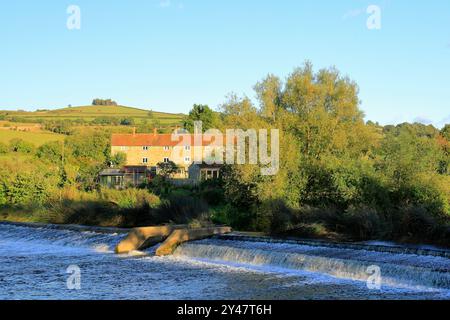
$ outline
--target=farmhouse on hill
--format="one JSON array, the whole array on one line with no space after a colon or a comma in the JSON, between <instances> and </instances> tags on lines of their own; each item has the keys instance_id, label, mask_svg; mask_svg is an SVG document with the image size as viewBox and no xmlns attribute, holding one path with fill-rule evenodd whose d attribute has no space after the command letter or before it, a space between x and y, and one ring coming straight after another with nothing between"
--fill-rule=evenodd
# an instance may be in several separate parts
<instances>
[{"instance_id":1,"label":"farmhouse on hill","mask_svg":"<svg viewBox=\"0 0 450 320\"><path fill-rule=\"evenodd\" d=\"M155 128L154 132L149 134L112 134L111 143L111 155L122 153L126 155L126 163L124 167L119 169L115 168L109 168L102 171L99 176L101 184L112 188L123 188L130 185L138 185L150 180L159 173L158 163L169 163L173 162L177 166L176 171L170 177L172 182L176 184L196 184L201 181L219 178L221 166L216 164L210 165L205 163L197 164L194 158L197 153L203 155L205 148L214 146L215 141L209 137L204 135L195 136L191 134L180 134L180 141L172 141L172 134L158 134Z\"/></svg>"}]
</instances>

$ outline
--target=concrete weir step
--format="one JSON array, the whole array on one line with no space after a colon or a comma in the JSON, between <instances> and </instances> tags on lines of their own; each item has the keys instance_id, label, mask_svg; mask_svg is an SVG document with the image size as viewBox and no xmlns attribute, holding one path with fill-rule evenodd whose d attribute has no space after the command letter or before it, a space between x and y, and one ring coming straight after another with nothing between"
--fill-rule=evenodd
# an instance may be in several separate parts
<instances>
[{"instance_id":1,"label":"concrete weir step","mask_svg":"<svg viewBox=\"0 0 450 320\"><path fill-rule=\"evenodd\" d=\"M168 225L164 226L160 226L140 227L131 229L131 230L125 239L124 239L116 246L115 251L118 254L128 253L135 250L141 250L149 247L163 241L171 234L174 230L182 228L187 228L187 225Z\"/></svg>"},{"instance_id":2,"label":"concrete weir step","mask_svg":"<svg viewBox=\"0 0 450 320\"><path fill-rule=\"evenodd\" d=\"M232 231L230 227L209 227L211 228L188 229L181 229L173 231L171 235L157 248L156 253L157 256L164 256L171 255L179 245L183 243L188 241L199 240L211 237L215 235L219 235L229 233Z\"/></svg>"},{"instance_id":3,"label":"concrete weir step","mask_svg":"<svg viewBox=\"0 0 450 320\"><path fill-rule=\"evenodd\" d=\"M167 225L165 226L157 226L133 228L126 237L116 246L115 251L118 254L122 254L137 250L142 250L157 244L158 243L163 242L158 248L155 255L162 256L169 255L173 253L177 246L184 242L194 240L198 240L228 233L232 231L230 227L190 228L186 225Z\"/></svg>"}]
</instances>

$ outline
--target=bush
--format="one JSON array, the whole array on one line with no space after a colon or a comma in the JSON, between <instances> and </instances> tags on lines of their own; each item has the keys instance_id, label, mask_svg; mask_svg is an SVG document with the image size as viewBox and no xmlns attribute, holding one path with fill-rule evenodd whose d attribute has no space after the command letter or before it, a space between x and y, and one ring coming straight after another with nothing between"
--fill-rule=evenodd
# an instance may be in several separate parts
<instances>
[{"instance_id":1,"label":"bush","mask_svg":"<svg viewBox=\"0 0 450 320\"><path fill-rule=\"evenodd\" d=\"M291 209L286 206L284 202L279 200L273 201L268 201L259 206L257 210L257 227L258 231L267 231L271 233L276 235L281 234L287 231L292 229L297 220L296 213Z\"/></svg>"},{"instance_id":2,"label":"bush","mask_svg":"<svg viewBox=\"0 0 450 320\"><path fill-rule=\"evenodd\" d=\"M386 230L380 217L380 216L375 209L362 206L363 207L351 207L342 215L340 224L342 224L345 234L349 235L355 240L366 240L383 238L383 230L387 231Z\"/></svg>"},{"instance_id":3,"label":"bush","mask_svg":"<svg viewBox=\"0 0 450 320\"><path fill-rule=\"evenodd\" d=\"M61 120L59 121L53 121L45 122L44 127L47 130L56 133L67 135L71 135L74 133L74 129L72 127L73 123L69 120Z\"/></svg>"},{"instance_id":4,"label":"bush","mask_svg":"<svg viewBox=\"0 0 450 320\"><path fill-rule=\"evenodd\" d=\"M111 117L99 117L92 120L91 124L96 125L116 125L119 123L118 119Z\"/></svg>"},{"instance_id":5,"label":"bush","mask_svg":"<svg viewBox=\"0 0 450 320\"><path fill-rule=\"evenodd\" d=\"M62 155L62 147L63 149L62 143L61 143L57 141L53 141L42 145L38 148L36 152L36 156L41 159L48 160L54 163L60 161L61 161Z\"/></svg>"},{"instance_id":6,"label":"bush","mask_svg":"<svg viewBox=\"0 0 450 320\"><path fill-rule=\"evenodd\" d=\"M224 202L224 195L223 190L222 190L218 188L207 188L203 190L202 189L201 194L202 198L209 204L207 205L216 206Z\"/></svg>"},{"instance_id":7,"label":"bush","mask_svg":"<svg viewBox=\"0 0 450 320\"><path fill-rule=\"evenodd\" d=\"M153 211L152 221L158 224L170 222L178 224L184 224L189 223L194 220L199 220L204 221L209 219L209 208L206 202L199 198L188 196L170 196L169 198L163 201L158 209Z\"/></svg>"},{"instance_id":8,"label":"bush","mask_svg":"<svg viewBox=\"0 0 450 320\"><path fill-rule=\"evenodd\" d=\"M120 120L120 125L126 126L130 126L135 124L134 119L130 118L124 118Z\"/></svg>"},{"instance_id":9,"label":"bush","mask_svg":"<svg viewBox=\"0 0 450 320\"><path fill-rule=\"evenodd\" d=\"M421 241L432 241L448 245L450 242L450 227L449 220L444 218L443 220L434 217L423 207L410 206L400 210L399 215L400 219L399 219L397 228L398 232L397 236L406 238L410 240Z\"/></svg>"},{"instance_id":10,"label":"bush","mask_svg":"<svg viewBox=\"0 0 450 320\"><path fill-rule=\"evenodd\" d=\"M27 153L32 153L34 149L34 145L31 143L18 138L17 138L10 140L10 151L14 152Z\"/></svg>"},{"instance_id":11,"label":"bush","mask_svg":"<svg viewBox=\"0 0 450 320\"><path fill-rule=\"evenodd\" d=\"M211 211L211 219L213 223L219 224L228 225L237 230L253 230L254 224L254 219L255 215L249 211L243 211L228 203L222 206L215 207Z\"/></svg>"},{"instance_id":12,"label":"bush","mask_svg":"<svg viewBox=\"0 0 450 320\"><path fill-rule=\"evenodd\" d=\"M146 190L140 189L133 189L119 190L102 188L99 192L99 198L104 201L112 203L122 209L143 208L141 207L155 208L159 206L161 201L156 195L150 193Z\"/></svg>"},{"instance_id":13,"label":"bush","mask_svg":"<svg viewBox=\"0 0 450 320\"><path fill-rule=\"evenodd\" d=\"M9 153L7 152L9 151L7 145L1 142L0 143L0 155L3 154Z\"/></svg>"}]
</instances>

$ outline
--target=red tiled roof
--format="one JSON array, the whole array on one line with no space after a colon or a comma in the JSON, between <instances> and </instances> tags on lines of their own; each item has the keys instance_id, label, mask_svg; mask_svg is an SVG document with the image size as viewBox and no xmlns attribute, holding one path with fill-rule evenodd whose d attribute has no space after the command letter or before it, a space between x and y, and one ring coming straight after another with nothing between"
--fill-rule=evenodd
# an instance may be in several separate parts
<instances>
[{"instance_id":1,"label":"red tiled roof","mask_svg":"<svg viewBox=\"0 0 450 320\"><path fill-rule=\"evenodd\" d=\"M177 141L172 141L172 135L170 134L112 134L112 138L111 143L112 146L171 146L177 146L180 142L185 141L189 141L183 139L190 139L190 143L192 147L196 141L194 141L194 135L184 135L180 134ZM208 136L203 135L202 145L214 145L214 137L209 140Z\"/></svg>"}]
</instances>

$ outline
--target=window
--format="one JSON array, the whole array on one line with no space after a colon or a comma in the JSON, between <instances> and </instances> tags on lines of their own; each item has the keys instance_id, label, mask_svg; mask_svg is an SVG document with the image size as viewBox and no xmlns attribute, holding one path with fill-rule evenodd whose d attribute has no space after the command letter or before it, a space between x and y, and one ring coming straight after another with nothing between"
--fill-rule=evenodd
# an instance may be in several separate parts
<instances>
[{"instance_id":1,"label":"window","mask_svg":"<svg viewBox=\"0 0 450 320\"><path fill-rule=\"evenodd\" d=\"M188 151L192 150L191 149L191 147L192 146L189 145L185 146L185 150Z\"/></svg>"},{"instance_id":2,"label":"window","mask_svg":"<svg viewBox=\"0 0 450 320\"><path fill-rule=\"evenodd\" d=\"M147 146L143 146L143 151L148 151L149 149L149 147Z\"/></svg>"},{"instance_id":3,"label":"window","mask_svg":"<svg viewBox=\"0 0 450 320\"><path fill-rule=\"evenodd\" d=\"M167 163L171 160L169 158L165 157L164 159L164 163Z\"/></svg>"},{"instance_id":4,"label":"window","mask_svg":"<svg viewBox=\"0 0 450 320\"><path fill-rule=\"evenodd\" d=\"M164 150L166 151L170 150L170 147L168 146L164 146Z\"/></svg>"},{"instance_id":5,"label":"window","mask_svg":"<svg viewBox=\"0 0 450 320\"><path fill-rule=\"evenodd\" d=\"M190 163L191 162L191 158L189 157L185 157L185 159L184 159L186 163Z\"/></svg>"},{"instance_id":6,"label":"window","mask_svg":"<svg viewBox=\"0 0 450 320\"><path fill-rule=\"evenodd\" d=\"M145 164L148 163L148 158L143 158L142 162Z\"/></svg>"},{"instance_id":7,"label":"window","mask_svg":"<svg viewBox=\"0 0 450 320\"><path fill-rule=\"evenodd\" d=\"M121 146L120 149L122 151L127 151L128 149L129 148L125 146Z\"/></svg>"}]
</instances>

